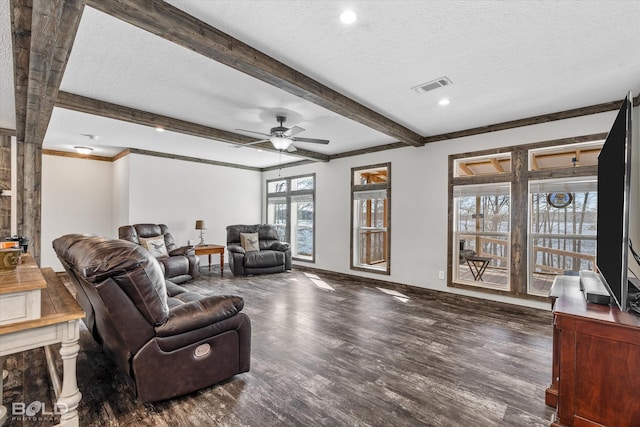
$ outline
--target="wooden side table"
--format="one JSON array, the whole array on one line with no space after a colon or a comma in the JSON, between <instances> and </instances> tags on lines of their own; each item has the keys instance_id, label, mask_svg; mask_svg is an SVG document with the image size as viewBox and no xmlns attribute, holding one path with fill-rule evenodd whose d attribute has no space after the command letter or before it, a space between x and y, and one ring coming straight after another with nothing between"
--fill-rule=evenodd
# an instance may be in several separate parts
<instances>
[{"instance_id":1,"label":"wooden side table","mask_svg":"<svg viewBox=\"0 0 640 427\"><path fill-rule=\"evenodd\" d=\"M50 268L41 270L46 282L46 288L42 289L41 308L41 316L37 318L0 325L0 368L4 363L5 358L11 354L39 347L44 347L48 366L57 399L56 409L60 415L60 427L77 427L79 423L78 413L77 409L82 397L77 385L76 372L76 360L80 348L78 344L79 336L79 322L86 314ZM61 386L48 345L61 343L60 354L63 361L63 376ZM8 416L7 408L2 405L2 385L0 381L0 426Z\"/></svg>"},{"instance_id":2,"label":"wooden side table","mask_svg":"<svg viewBox=\"0 0 640 427\"><path fill-rule=\"evenodd\" d=\"M224 261L224 255L225 245L205 244L203 245L195 245L195 254L199 256L200 255L208 255L208 268L211 272L212 260L212 254L220 254L220 269L221 277L223 277Z\"/></svg>"}]
</instances>

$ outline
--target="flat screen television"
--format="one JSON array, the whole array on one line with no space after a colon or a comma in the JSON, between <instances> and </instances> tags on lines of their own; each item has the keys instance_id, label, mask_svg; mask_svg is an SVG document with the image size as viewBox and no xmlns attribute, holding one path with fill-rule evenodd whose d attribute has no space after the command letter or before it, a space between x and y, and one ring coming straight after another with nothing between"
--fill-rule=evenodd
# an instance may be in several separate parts
<instances>
[{"instance_id":1,"label":"flat screen television","mask_svg":"<svg viewBox=\"0 0 640 427\"><path fill-rule=\"evenodd\" d=\"M632 127L633 121L633 99L630 91L620 109L598 157L598 200L596 266L600 278L620 309L626 312L629 308L629 292L630 280L635 281L640 273L640 269L630 249L630 244L640 245L640 207L638 202L640 187L638 135L634 135Z\"/></svg>"}]
</instances>

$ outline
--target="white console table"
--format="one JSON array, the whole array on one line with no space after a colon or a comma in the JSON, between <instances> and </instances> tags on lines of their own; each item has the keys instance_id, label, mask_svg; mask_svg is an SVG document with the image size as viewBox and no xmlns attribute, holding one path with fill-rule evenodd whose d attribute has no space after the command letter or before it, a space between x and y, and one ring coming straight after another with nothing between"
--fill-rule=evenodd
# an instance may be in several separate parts
<instances>
[{"instance_id":1,"label":"white console table","mask_svg":"<svg viewBox=\"0 0 640 427\"><path fill-rule=\"evenodd\" d=\"M77 386L76 373L76 361L79 350L79 321L86 315L73 297L51 269L37 269L46 287L37 286L37 274L32 270L35 263L27 254L25 262L17 268L24 273L29 269L29 277L33 287L39 294L40 304L39 317L8 323L0 323L0 371L8 355L44 346L49 370L57 399L57 410L60 415L60 427L79 427L79 421L77 409L82 396ZM18 294L31 292L1 281L9 280L5 274L0 281L0 300L14 298L15 301L24 301L27 305L31 300L28 296L15 299ZM63 377L61 386L48 345L61 343L60 354L63 361ZM0 379L0 425L2 425L9 415L6 407L2 405L2 382ZM14 309L14 313L20 312L20 309ZM16 275L19 282L20 271ZM25 400L29 400L29 396L25 396ZM22 402L27 405L31 402Z\"/></svg>"}]
</instances>

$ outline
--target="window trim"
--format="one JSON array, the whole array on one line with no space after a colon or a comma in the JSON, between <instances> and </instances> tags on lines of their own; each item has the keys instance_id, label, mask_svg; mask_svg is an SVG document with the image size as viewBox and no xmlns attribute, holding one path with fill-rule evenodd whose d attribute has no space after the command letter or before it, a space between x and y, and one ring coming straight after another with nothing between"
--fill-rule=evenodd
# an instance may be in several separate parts
<instances>
[{"instance_id":1,"label":"window trim","mask_svg":"<svg viewBox=\"0 0 640 427\"><path fill-rule=\"evenodd\" d=\"M316 253L316 194L317 182L315 172L287 177L280 177L266 180L265 185L265 220L268 224L269 206L269 198L283 197L286 199L287 211L285 226L285 233L289 240L292 240L291 229L291 198L298 196L304 196L311 195L313 203L313 213L312 254L311 258L302 258L298 257L292 252L292 260L311 263L315 263ZM313 189L299 190L291 190L291 181L307 177L312 177L314 185ZM278 181L287 181L286 191L268 193L269 183Z\"/></svg>"},{"instance_id":2,"label":"window trim","mask_svg":"<svg viewBox=\"0 0 640 427\"><path fill-rule=\"evenodd\" d=\"M562 145L567 145L606 139L606 133L593 134L483 150L449 155L448 160L448 216L447 239L447 287L464 289L531 300L548 301L547 297L528 294L527 286L529 269L528 240L528 209L529 181L553 178L597 176L597 165L568 169L557 169L529 171L529 150ZM501 290L453 282L452 274L454 262L453 256L454 252L453 231L454 187L462 185L497 183L499 182L510 182L512 199L511 214L510 263L510 290ZM502 154L511 152L511 173L491 175L454 177L455 160L464 158Z\"/></svg>"},{"instance_id":3,"label":"window trim","mask_svg":"<svg viewBox=\"0 0 640 427\"><path fill-rule=\"evenodd\" d=\"M349 264L351 270L386 275L391 275L391 162L355 167L351 168L350 205L350 251L349 255L350 259ZM354 257L355 246L354 235L354 228L355 214L354 209L355 193L370 190L386 190L387 205L386 216L387 229L386 232L386 250L387 254L386 265L386 269L384 270L377 268L370 268L354 264ZM378 183L367 185L355 184L355 174L359 171L371 169L381 168L386 166L387 172L387 183Z\"/></svg>"}]
</instances>

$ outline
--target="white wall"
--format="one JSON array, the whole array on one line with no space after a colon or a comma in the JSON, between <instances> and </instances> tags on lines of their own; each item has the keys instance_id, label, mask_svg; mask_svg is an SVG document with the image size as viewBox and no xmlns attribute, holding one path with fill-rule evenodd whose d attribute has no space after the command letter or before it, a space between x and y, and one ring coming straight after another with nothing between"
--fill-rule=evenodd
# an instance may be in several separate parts
<instances>
[{"instance_id":1,"label":"white wall","mask_svg":"<svg viewBox=\"0 0 640 427\"><path fill-rule=\"evenodd\" d=\"M112 198L113 202L112 211L112 229L117 230L120 224L129 224L129 188L130 178L129 174L130 168L130 156L125 156L113 162L113 179Z\"/></svg>"},{"instance_id":2,"label":"white wall","mask_svg":"<svg viewBox=\"0 0 640 427\"><path fill-rule=\"evenodd\" d=\"M210 228L204 232L207 243L226 244L226 226L239 223L259 223L261 215L261 172L147 156L131 154L113 162L98 161L47 155L43 156L42 225L42 267L50 266L59 272L63 269L50 245L55 238L68 233L84 233L116 238L119 225L139 223L164 223L168 225L177 244L184 245L189 239L197 243L200 233L194 229L196 219L204 219Z\"/></svg>"},{"instance_id":3,"label":"white wall","mask_svg":"<svg viewBox=\"0 0 640 427\"><path fill-rule=\"evenodd\" d=\"M43 155L42 164L42 220L41 243L41 267L50 267L60 272L62 268L52 248L52 241L65 234L72 233L92 234L110 237L115 237L111 219L112 203L112 162L89 160L47 155Z\"/></svg>"},{"instance_id":4,"label":"white wall","mask_svg":"<svg viewBox=\"0 0 640 427\"><path fill-rule=\"evenodd\" d=\"M476 296L483 298L548 309L548 304L523 300L491 294L446 287L446 280L438 280L438 271L446 271L447 257L447 221L448 155L453 154L604 132L608 131L615 117L616 111L600 114L428 144L419 148L410 147L335 160L328 163L316 163L281 170L281 176L291 176L316 172L316 260L313 266L317 268L438 290ZM371 165L391 161L392 202L391 209L391 276L349 270L350 230L350 171L351 167ZM264 172L264 180L277 177L278 171Z\"/></svg>"},{"instance_id":5,"label":"white wall","mask_svg":"<svg viewBox=\"0 0 640 427\"><path fill-rule=\"evenodd\" d=\"M140 223L163 223L167 225L178 245L186 245L189 239L196 243L199 239L199 231L195 230L195 220L205 220L208 227L204 234L206 243L226 244L226 226L234 224L251 224L260 222L261 214L261 173L256 171L133 154L129 156L129 224Z\"/></svg>"}]
</instances>

